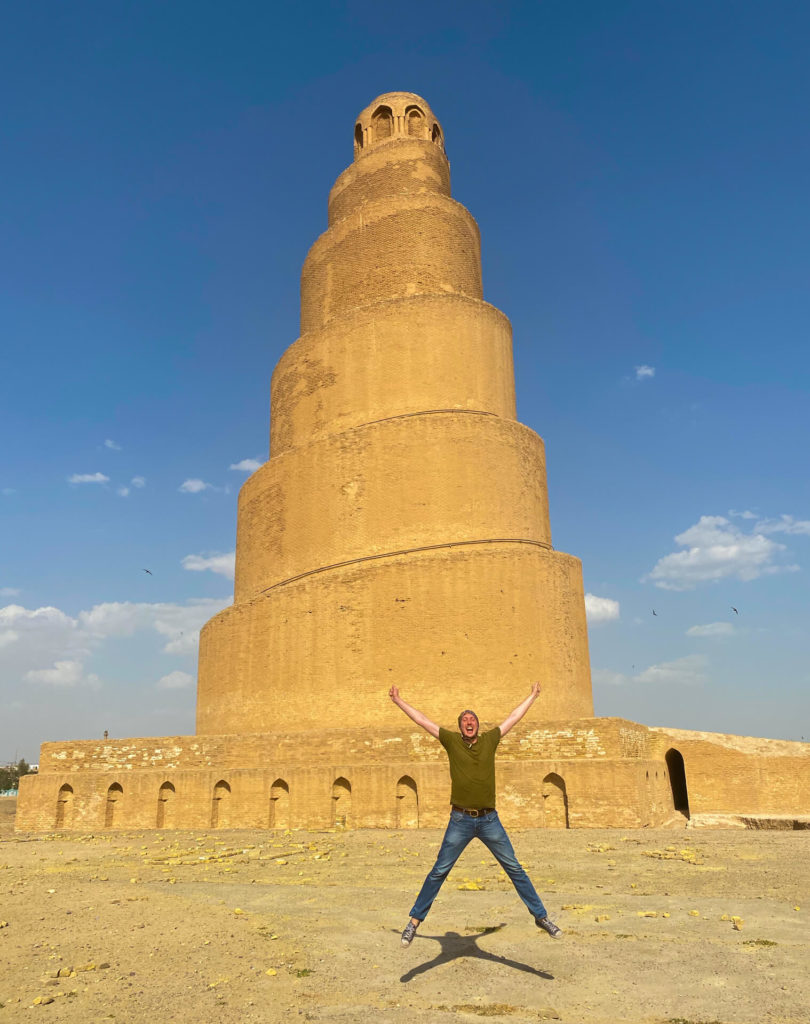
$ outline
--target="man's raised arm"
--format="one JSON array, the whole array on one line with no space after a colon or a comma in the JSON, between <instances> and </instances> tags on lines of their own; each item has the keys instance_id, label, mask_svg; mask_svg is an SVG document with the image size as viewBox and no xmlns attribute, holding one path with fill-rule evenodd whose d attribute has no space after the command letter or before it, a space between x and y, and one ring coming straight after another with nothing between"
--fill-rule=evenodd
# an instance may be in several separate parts
<instances>
[{"instance_id":1,"label":"man's raised arm","mask_svg":"<svg viewBox=\"0 0 810 1024\"><path fill-rule=\"evenodd\" d=\"M389 691L389 695L392 701L413 721L433 736L438 739L439 735L439 726L433 722L424 715L401 698L397 687L392 686Z\"/></svg>"},{"instance_id":2,"label":"man's raised arm","mask_svg":"<svg viewBox=\"0 0 810 1024\"><path fill-rule=\"evenodd\" d=\"M539 695L540 691L540 686L539 682L535 682L532 687L531 693L509 714L500 727L501 737L505 736L523 717Z\"/></svg>"}]
</instances>

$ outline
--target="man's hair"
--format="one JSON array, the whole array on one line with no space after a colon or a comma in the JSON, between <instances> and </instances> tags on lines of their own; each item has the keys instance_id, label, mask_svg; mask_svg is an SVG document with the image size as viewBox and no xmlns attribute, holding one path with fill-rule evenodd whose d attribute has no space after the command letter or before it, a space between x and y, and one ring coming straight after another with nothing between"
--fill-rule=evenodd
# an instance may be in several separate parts
<instances>
[{"instance_id":1,"label":"man's hair","mask_svg":"<svg viewBox=\"0 0 810 1024\"><path fill-rule=\"evenodd\" d=\"M470 714L475 718L480 730L480 721L476 713L470 709L465 709L458 717L458 723L459 731L461 728L461 720L465 715Z\"/></svg>"}]
</instances>

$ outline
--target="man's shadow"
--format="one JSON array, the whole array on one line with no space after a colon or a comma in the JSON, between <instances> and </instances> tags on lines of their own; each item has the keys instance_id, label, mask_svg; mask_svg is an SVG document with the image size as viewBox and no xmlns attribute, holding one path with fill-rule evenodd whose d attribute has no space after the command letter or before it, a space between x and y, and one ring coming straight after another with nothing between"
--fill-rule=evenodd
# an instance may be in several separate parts
<instances>
[{"instance_id":1,"label":"man's shadow","mask_svg":"<svg viewBox=\"0 0 810 1024\"><path fill-rule=\"evenodd\" d=\"M407 983L417 976L441 965L460 958L476 958L505 966L549 980L553 980L554 976L548 972L542 971L520 962L482 950L477 945L479 939L502 929L505 924L484 928L478 935L464 936L459 933L451 931L442 936L416 935L415 940L420 938L436 941L440 944L440 950L434 958L411 969L402 976L400 982Z\"/></svg>"}]
</instances>

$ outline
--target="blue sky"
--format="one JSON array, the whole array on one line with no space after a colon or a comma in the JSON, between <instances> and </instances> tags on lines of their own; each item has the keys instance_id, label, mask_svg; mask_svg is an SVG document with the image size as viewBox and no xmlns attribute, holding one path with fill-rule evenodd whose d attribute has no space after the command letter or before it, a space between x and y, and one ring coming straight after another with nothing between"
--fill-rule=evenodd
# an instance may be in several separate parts
<instances>
[{"instance_id":1,"label":"blue sky","mask_svg":"<svg viewBox=\"0 0 810 1024\"><path fill-rule=\"evenodd\" d=\"M596 711L652 724L798 739L810 737L808 386L810 136L806 130L810 9L802 3L479 3L416 3L394 9L372 4L34 3L5 6L0 39L4 159L0 184L0 430L0 761L18 755L36 761L42 739L193 733L197 629L230 598L237 490L248 474L241 462L267 458L269 378L276 360L297 335L299 270L308 247L325 228L327 190L352 157L353 117L380 92L405 88L423 94L443 122L456 195L482 229L485 296L514 323L519 418L546 439L554 546L582 558L589 608Z\"/></svg>"}]
</instances>

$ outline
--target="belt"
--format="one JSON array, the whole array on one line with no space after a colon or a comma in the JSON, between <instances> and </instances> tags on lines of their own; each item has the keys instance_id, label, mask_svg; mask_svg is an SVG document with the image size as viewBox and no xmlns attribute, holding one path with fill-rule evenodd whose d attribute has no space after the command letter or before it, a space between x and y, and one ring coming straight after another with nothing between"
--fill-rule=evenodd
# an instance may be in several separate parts
<instances>
[{"instance_id":1,"label":"belt","mask_svg":"<svg viewBox=\"0 0 810 1024\"><path fill-rule=\"evenodd\" d=\"M465 808L455 805L451 805L452 810L461 812L472 817L478 817L495 811L495 808L481 808L477 809L471 808Z\"/></svg>"}]
</instances>

